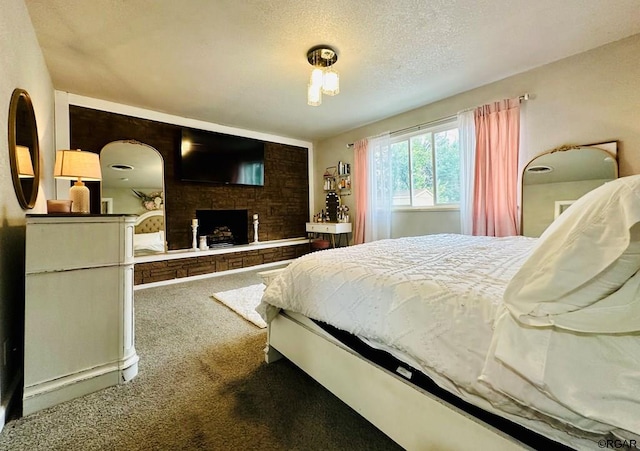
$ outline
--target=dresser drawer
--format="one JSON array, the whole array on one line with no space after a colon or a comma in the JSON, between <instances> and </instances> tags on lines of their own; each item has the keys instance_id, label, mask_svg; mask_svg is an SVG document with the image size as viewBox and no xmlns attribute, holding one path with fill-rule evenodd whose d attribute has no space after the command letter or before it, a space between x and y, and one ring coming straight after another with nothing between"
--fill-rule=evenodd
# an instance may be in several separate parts
<instances>
[{"instance_id":1,"label":"dresser drawer","mask_svg":"<svg viewBox=\"0 0 640 451\"><path fill-rule=\"evenodd\" d=\"M41 272L50 272L133 263L133 227L134 217L125 215L110 215L106 216L94 215L83 216L79 215L60 216L46 215L27 216L26 239L26 272L29 274Z\"/></svg>"},{"instance_id":2,"label":"dresser drawer","mask_svg":"<svg viewBox=\"0 0 640 451\"><path fill-rule=\"evenodd\" d=\"M350 233L352 230L352 223L306 223L306 231L316 233L324 233L333 234Z\"/></svg>"},{"instance_id":3,"label":"dresser drawer","mask_svg":"<svg viewBox=\"0 0 640 451\"><path fill-rule=\"evenodd\" d=\"M332 229L329 225L323 224L311 224L307 226L306 230L309 232L325 233L329 233L333 231L333 227Z\"/></svg>"}]
</instances>

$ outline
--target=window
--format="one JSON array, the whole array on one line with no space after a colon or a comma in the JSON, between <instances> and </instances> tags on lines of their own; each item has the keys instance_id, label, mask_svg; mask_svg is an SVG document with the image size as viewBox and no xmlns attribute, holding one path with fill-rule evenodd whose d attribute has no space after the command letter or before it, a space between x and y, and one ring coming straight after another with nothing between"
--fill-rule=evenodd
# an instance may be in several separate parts
<instances>
[{"instance_id":1,"label":"window","mask_svg":"<svg viewBox=\"0 0 640 451\"><path fill-rule=\"evenodd\" d=\"M442 206L458 205L460 200L460 158L457 123L456 121L393 139L391 146L393 175L393 206L401 208L424 208Z\"/></svg>"}]
</instances>

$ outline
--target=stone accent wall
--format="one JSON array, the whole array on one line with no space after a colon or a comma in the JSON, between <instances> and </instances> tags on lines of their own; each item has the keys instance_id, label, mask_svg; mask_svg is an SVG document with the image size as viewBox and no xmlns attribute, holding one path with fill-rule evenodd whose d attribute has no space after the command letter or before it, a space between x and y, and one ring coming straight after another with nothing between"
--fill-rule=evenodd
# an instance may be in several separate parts
<instances>
[{"instance_id":1,"label":"stone accent wall","mask_svg":"<svg viewBox=\"0 0 640 451\"><path fill-rule=\"evenodd\" d=\"M166 235L170 250L190 248L192 239L191 222L197 209L247 209L249 218L248 241L253 241L252 215L259 214L259 241L305 237L305 222L309 220L308 149L300 147L269 142L265 143L265 183L264 187L219 185L181 181L177 172L182 127L175 125L70 105L70 147L99 153L107 143L117 140L136 140L154 147L163 156L165 167L165 191ZM100 182L86 182L91 192L91 213L100 213Z\"/></svg>"},{"instance_id":2,"label":"stone accent wall","mask_svg":"<svg viewBox=\"0 0 640 451\"><path fill-rule=\"evenodd\" d=\"M304 244L252 250L221 254L216 254L143 263L136 263L134 269L134 284L137 285L200 275L270 263L292 259L302 256L310 251L309 245Z\"/></svg>"}]
</instances>

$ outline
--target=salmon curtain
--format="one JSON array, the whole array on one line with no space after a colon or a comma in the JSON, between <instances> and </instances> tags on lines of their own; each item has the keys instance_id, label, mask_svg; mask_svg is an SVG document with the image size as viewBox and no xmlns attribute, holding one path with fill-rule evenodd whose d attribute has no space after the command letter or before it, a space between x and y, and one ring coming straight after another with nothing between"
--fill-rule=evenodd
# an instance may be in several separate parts
<instances>
[{"instance_id":1,"label":"salmon curtain","mask_svg":"<svg viewBox=\"0 0 640 451\"><path fill-rule=\"evenodd\" d=\"M492 236L511 236L519 234L518 206L518 164L520 121L520 107L519 98L504 100L476 108L474 112L476 141L475 172L473 203L473 235Z\"/></svg>"},{"instance_id":2,"label":"salmon curtain","mask_svg":"<svg viewBox=\"0 0 640 451\"><path fill-rule=\"evenodd\" d=\"M365 237L365 231L366 217L368 209L368 200L367 198L369 178L367 175L367 158L368 142L367 138L354 142L354 188L356 213L354 223L354 244L360 244L364 243Z\"/></svg>"}]
</instances>

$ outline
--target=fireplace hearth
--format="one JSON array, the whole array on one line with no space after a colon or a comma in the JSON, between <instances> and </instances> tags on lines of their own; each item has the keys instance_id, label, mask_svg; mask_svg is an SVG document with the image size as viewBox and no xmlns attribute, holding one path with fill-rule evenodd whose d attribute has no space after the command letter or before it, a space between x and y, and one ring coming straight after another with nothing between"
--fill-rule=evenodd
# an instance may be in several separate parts
<instances>
[{"instance_id":1,"label":"fireplace hearth","mask_svg":"<svg viewBox=\"0 0 640 451\"><path fill-rule=\"evenodd\" d=\"M248 244L249 240L248 227L248 210L244 209L234 210L212 210L196 210L196 216L199 225L198 232L198 237L207 236L207 245L213 247L227 246L231 245Z\"/></svg>"}]
</instances>

